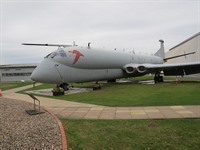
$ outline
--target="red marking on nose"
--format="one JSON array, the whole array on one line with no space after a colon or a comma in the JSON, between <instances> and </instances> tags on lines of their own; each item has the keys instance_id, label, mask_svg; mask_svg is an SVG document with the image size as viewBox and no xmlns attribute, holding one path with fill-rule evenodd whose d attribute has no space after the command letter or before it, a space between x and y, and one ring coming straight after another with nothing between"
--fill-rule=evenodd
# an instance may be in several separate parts
<instances>
[{"instance_id":1,"label":"red marking on nose","mask_svg":"<svg viewBox=\"0 0 200 150\"><path fill-rule=\"evenodd\" d=\"M69 52L74 54L75 56L73 64L74 64L78 61L81 56L84 57L84 55L77 50L72 50L74 51L69 51Z\"/></svg>"}]
</instances>

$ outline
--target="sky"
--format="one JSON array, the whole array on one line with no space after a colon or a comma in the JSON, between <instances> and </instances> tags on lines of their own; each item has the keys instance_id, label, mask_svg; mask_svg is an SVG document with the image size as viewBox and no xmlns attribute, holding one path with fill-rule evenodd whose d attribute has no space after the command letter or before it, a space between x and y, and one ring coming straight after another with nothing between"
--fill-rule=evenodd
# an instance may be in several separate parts
<instances>
[{"instance_id":1,"label":"sky","mask_svg":"<svg viewBox=\"0 0 200 150\"><path fill-rule=\"evenodd\" d=\"M200 31L200 0L109 0L44 0L0 0L0 65L5 64L39 63L49 53L57 49L56 47L49 47L27 46L21 45L21 43L68 44L72 44L75 40L77 45L86 46L88 42L91 42L91 47L95 47L113 50L115 47L119 51L129 51L134 49L136 54L153 54L159 49L160 45L158 40L162 38L165 42L165 51L166 51Z\"/></svg>"}]
</instances>

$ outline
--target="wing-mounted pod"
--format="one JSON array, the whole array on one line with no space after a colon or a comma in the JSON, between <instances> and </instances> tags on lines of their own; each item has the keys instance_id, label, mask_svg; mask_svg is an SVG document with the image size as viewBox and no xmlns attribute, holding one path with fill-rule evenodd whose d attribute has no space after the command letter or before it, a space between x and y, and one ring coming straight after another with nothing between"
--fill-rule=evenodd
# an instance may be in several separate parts
<instances>
[{"instance_id":1,"label":"wing-mounted pod","mask_svg":"<svg viewBox=\"0 0 200 150\"><path fill-rule=\"evenodd\" d=\"M138 72L139 73L143 73L147 71L146 67L144 65L140 64L128 64L123 67L126 72L126 73L131 74Z\"/></svg>"}]
</instances>

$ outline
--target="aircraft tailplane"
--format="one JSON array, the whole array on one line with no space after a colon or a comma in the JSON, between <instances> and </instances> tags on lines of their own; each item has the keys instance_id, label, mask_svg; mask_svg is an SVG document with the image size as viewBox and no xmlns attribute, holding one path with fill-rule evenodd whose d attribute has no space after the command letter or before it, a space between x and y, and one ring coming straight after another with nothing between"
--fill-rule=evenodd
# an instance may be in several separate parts
<instances>
[{"instance_id":1,"label":"aircraft tailplane","mask_svg":"<svg viewBox=\"0 0 200 150\"><path fill-rule=\"evenodd\" d=\"M165 59L165 55L164 46L164 41L163 40L159 40L160 44L160 48L154 55L162 58Z\"/></svg>"}]
</instances>

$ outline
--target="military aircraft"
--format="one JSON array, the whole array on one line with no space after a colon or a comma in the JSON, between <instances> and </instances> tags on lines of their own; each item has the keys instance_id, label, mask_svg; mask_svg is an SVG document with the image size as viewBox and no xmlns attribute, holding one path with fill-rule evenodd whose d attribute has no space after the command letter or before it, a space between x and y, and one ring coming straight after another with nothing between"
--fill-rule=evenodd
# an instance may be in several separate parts
<instances>
[{"instance_id":1,"label":"military aircraft","mask_svg":"<svg viewBox=\"0 0 200 150\"><path fill-rule=\"evenodd\" d=\"M167 64L164 63L169 59L172 59L178 57L194 54L195 52L188 53L168 58L165 58L164 45L164 41L159 39L160 43L160 48L155 54L151 56L141 55L136 54L133 52L127 52L119 51L115 49L111 50L107 50L98 48L92 48L89 42L86 47L78 46L74 43L73 45L46 44L40 44L22 43L23 45L42 46L54 46L58 47L58 49L47 55L41 63L37 67L33 72L31 76L31 79L37 82L59 84L75 82L80 82L99 81L103 80L114 81L120 78L133 77L142 76L150 73L155 74L154 78L155 82L162 82L163 80L162 76L159 74L163 73L166 77L167 75L174 76L182 76L190 74L200 73L200 62L183 63Z\"/></svg>"}]
</instances>

